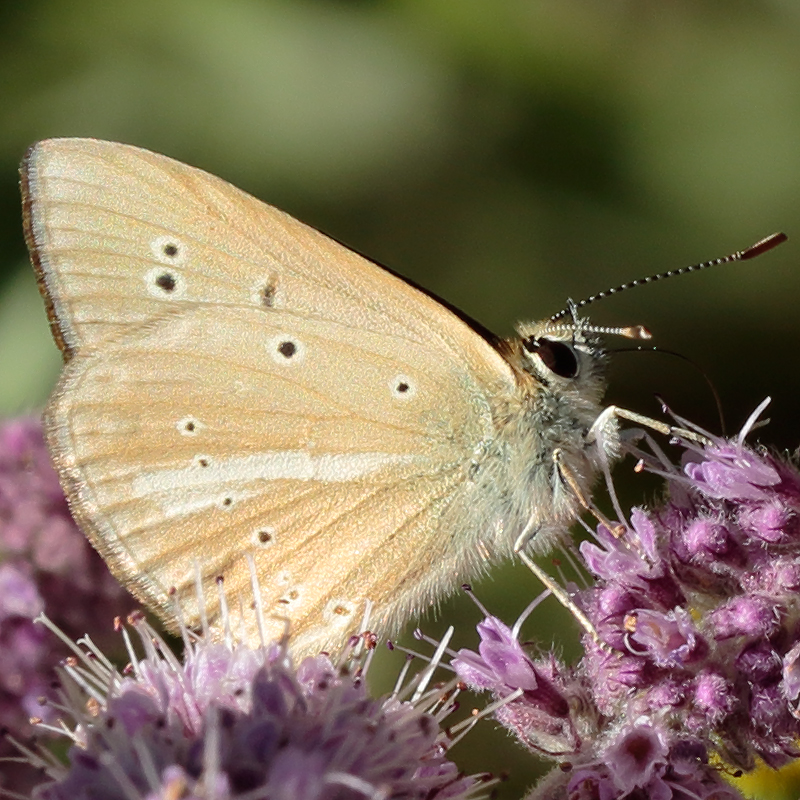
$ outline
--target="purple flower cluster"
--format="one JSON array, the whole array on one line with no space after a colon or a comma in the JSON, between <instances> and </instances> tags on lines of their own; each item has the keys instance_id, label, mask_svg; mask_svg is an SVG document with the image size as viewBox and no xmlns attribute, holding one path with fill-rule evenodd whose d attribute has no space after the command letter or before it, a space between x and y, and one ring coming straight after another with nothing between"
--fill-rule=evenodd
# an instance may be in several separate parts
<instances>
[{"instance_id":1,"label":"purple flower cluster","mask_svg":"<svg viewBox=\"0 0 800 800\"><path fill-rule=\"evenodd\" d=\"M81 702L61 700L75 715L69 767L48 767L53 780L35 791L35 800L72 800L77 797L94 797L106 800L142 800L267 797L271 800L357 800L401 797L410 800L470 800L487 787L484 776L463 777L446 755L450 740L438 723L452 709L445 691L437 690L412 703L396 693L376 700L369 697L360 667L351 659L336 667L326 655L306 658L295 669L284 645L275 644L255 650L241 644L187 641L182 664L139 616L130 618L147 656L138 660L130 647L131 673L125 678L105 662L86 656L65 671L93 697L86 712Z\"/></svg>"},{"instance_id":2,"label":"purple flower cluster","mask_svg":"<svg viewBox=\"0 0 800 800\"><path fill-rule=\"evenodd\" d=\"M0 727L22 738L30 733L29 718L46 716L48 712L38 700L48 694L54 677L53 669L65 653L63 645L32 621L43 610L72 637L89 631L97 637L99 625L111 635L113 615L131 610L133 601L111 576L103 562L73 522L42 437L41 423L35 418L21 418L0 425ZM8 765L0 773L0 786L22 790L26 779ZM0 742L0 756L8 756L12 751L5 742ZM99 623L96 612L99 606L106 614Z\"/></svg>"},{"instance_id":3,"label":"purple flower cluster","mask_svg":"<svg viewBox=\"0 0 800 800\"><path fill-rule=\"evenodd\" d=\"M633 510L630 521L612 532L601 525L593 542L584 542L580 549L586 568L598 578L593 585L572 595L595 629L584 636L585 656L572 668L548 658L531 658L501 622L488 617L480 626L481 644L477 653L462 650L453 662L457 672L471 687L490 690L499 698L509 698L495 715L525 744L560 761L562 766L531 796L606 800L631 796L657 798L737 798L742 796L721 778L752 770L759 761L777 769L800 756L800 473L794 464L743 444L744 433L735 441L712 439L702 446L683 442L683 468L672 466L662 456L645 458L644 467L665 476L670 498L658 508Z\"/></svg>"}]
</instances>

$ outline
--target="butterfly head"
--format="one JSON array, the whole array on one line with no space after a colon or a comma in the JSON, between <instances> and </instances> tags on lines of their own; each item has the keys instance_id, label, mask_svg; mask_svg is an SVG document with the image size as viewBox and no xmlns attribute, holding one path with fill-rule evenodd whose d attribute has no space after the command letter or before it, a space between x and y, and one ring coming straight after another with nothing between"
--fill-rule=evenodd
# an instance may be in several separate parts
<instances>
[{"instance_id":1,"label":"butterfly head","mask_svg":"<svg viewBox=\"0 0 800 800\"><path fill-rule=\"evenodd\" d=\"M523 376L539 387L559 393L576 394L598 403L604 391L604 369L606 358L600 335L584 320L577 319L567 323L548 320L534 323L519 323L517 327L518 338L511 343L516 353L517 366Z\"/></svg>"},{"instance_id":2,"label":"butterfly head","mask_svg":"<svg viewBox=\"0 0 800 800\"><path fill-rule=\"evenodd\" d=\"M516 337L507 342L509 361L517 377L519 407L513 435L520 440L527 440L526 457L529 463L551 460L553 452L559 451L565 466L576 478L583 491L588 492L592 477L601 461L618 456L619 433L616 419L606 419L603 398L606 386L607 351L604 345L605 336L613 335L639 339L649 338L649 332L640 326L611 328L592 325L571 306L569 316L561 314L539 322L518 324ZM602 425L602 435L598 436L598 425Z\"/></svg>"}]
</instances>

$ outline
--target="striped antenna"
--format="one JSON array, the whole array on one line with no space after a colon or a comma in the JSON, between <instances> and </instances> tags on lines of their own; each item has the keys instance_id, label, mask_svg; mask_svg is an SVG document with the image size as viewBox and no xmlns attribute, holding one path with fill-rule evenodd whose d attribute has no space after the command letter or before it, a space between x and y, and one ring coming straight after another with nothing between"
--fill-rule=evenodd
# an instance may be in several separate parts
<instances>
[{"instance_id":1,"label":"striped antenna","mask_svg":"<svg viewBox=\"0 0 800 800\"><path fill-rule=\"evenodd\" d=\"M779 232L766 237L745 249L720 258L656 274L624 283L620 285L593 295L576 303L570 302L568 306L551 317L548 322L553 323L569 315L574 316L575 312L599 300L632 288L665 279L733 262L748 260L767 252L788 239L787 235ZM639 338L634 335L628 338Z\"/></svg>"}]
</instances>

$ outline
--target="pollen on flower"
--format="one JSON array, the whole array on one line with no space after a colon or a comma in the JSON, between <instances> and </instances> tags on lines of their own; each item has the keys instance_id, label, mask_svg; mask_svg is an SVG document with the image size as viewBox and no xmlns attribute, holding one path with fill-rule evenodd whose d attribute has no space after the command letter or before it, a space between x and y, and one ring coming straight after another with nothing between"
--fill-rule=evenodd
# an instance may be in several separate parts
<instances>
[{"instance_id":1,"label":"pollen on flower","mask_svg":"<svg viewBox=\"0 0 800 800\"><path fill-rule=\"evenodd\" d=\"M492 691L497 701L495 716L532 750L552 757L561 764L528 798L692 797L718 800L742 797L723 777L748 772L759 762L777 769L800 757L800 489L800 471L792 461L743 443L759 412L755 413L737 440L729 441L709 436L706 445L682 441L682 466L667 463L661 451L651 455L632 446L642 468L667 477L668 500L654 507L632 509L621 538L600 525L592 542L584 542L579 550L595 584L570 595L594 629L584 635L584 657L574 666L527 652L503 624L488 616L479 627L481 642L477 652L461 650L452 662L457 673L471 688ZM567 713L560 715L552 698L560 697Z\"/></svg>"}]
</instances>

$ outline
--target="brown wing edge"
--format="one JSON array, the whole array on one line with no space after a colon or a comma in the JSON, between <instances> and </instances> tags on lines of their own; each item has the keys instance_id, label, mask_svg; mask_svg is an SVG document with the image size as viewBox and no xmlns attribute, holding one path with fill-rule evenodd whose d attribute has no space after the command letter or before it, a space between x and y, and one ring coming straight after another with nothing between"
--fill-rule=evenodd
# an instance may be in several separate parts
<instances>
[{"instance_id":1,"label":"brown wing edge","mask_svg":"<svg viewBox=\"0 0 800 800\"><path fill-rule=\"evenodd\" d=\"M333 241L357 255L377 268L397 278L438 303L458 318L496 350L502 354L505 352L503 345L504 340L478 321L445 299L406 276L380 262L349 244L326 232L307 223L302 223L312 228L325 237Z\"/></svg>"},{"instance_id":2,"label":"brown wing edge","mask_svg":"<svg viewBox=\"0 0 800 800\"><path fill-rule=\"evenodd\" d=\"M171 617L166 592L156 592L153 586L141 578L130 580L124 562L128 556L116 541L110 542L101 533L90 517L81 510L82 503L81 494L85 483L75 467L56 454L63 451L61 444L63 421L58 423L60 404L75 370L74 350L67 342L57 314L44 263L43 248L37 228L37 211L33 191L37 178L36 160L40 149L49 139L29 146L20 164L20 187L22 198L23 230L39 290L44 301L52 335L64 358L65 364L56 387L42 415L44 437L72 516L77 525L107 564L113 576L133 594L136 599L147 607L155 609L166 624Z\"/></svg>"},{"instance_id":3,"label":"brown wing edge","mask_svg":"<svg viewBox=\"0 0 800 800\"><path fill-rule=\"evenodd\" d=\"M44 437L66 498L71 515L79 528L106 563L113 576L131 592L136 599L147 607L158 609L157 613L167 624L170 617L168 603L162 594L156 594L152 585L139 578L130 581L124 566L125 552L116 542L109 542L87 514L82 512L81 490L85 483L74 465L67 464L57 453L61 452L62 423L57 420L61 400L74 371L73 350L67 342L60 324L46 274L37 226L35 202L32 189L36 182L36 159L42 142L37 142L28 148L20 164L20 187L22 198L23 230L39 290L43 298L52 335L66 362L56 387L42 416Z\"/></svg>"},{"instance_id":4,"label":"brown wing edge","mask_svg":"<svg viewBox=\"0 0 800 800\"><path fill-rule=\"evenodd\" d=\"M37 181L36 158L43 142L37 142L27 149L20 165L20 186L22 198L23 227L25 241L28 248L38 287L44 301L52 335L66 362L73 356L73 348L67 343L65 335L57 314L55 304L47 278L40 236L37 230L37 211L32 191Z\"/></svg>"},{"instance_id":5,"label":"brown wing edge","mask_svg":"<svg viewBox=\"0 0 800 800\"><path fill-rule=\"evenodd\" d=\"M179 632L169 597L169 590L156 584L145 576L125 547L120 544L119 538L102 531L84 507L93 505L91 498L86 495L87 484L78 466L62 455L70 449L64 445L68 416L61 404L67 393L67 386L81 370L83 359L76 357L65 364L58 382L42 415L45 439L71 514L76 524L106 563L112 575L123 586L141 603L156 614L173 634Z\"/></svg>"}]
</instances>

